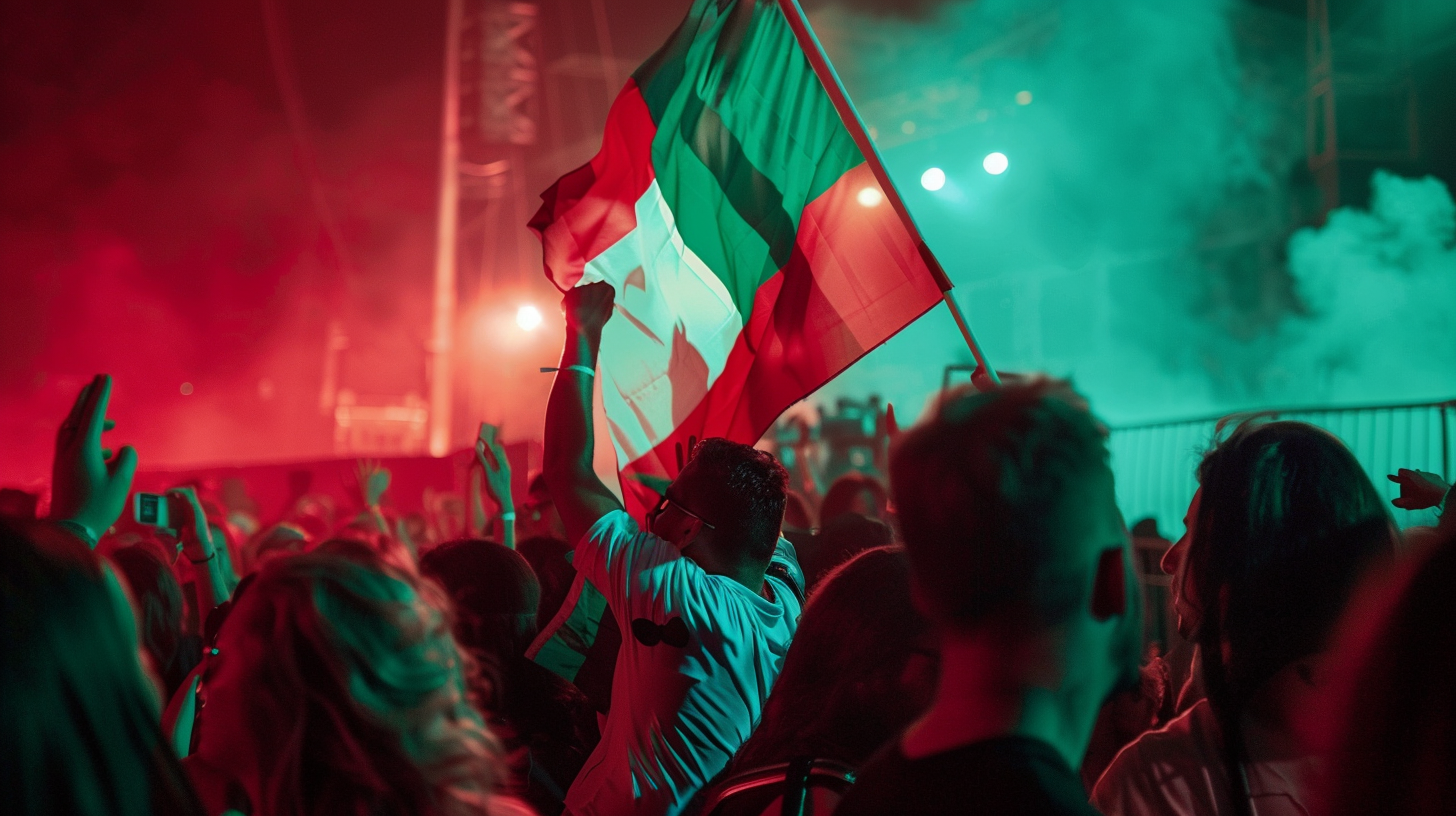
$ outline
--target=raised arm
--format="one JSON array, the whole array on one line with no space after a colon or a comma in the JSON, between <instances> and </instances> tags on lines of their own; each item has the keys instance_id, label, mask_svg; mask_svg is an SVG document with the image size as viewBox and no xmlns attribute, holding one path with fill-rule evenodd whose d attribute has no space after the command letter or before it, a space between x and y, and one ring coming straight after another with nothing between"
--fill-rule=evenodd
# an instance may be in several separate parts
<instances>
[{"instance_id":1,"label":"raised arm","mask_svg":"<svg viewBox=\"0 0 1456 816\"><path fill-rule=\"evenodd\" d=\"M181 499L181 506L187 508L177 520L183 555L192 563L195 575L194 584L199 621L206 621L207 615L218 605L230 599L231 590L219 554L226 546L224 542L214 540L204 511L192 487L186 486L168 491L168 495Z\"/></svg>"},{"instance_id":2,"label":"raised arm","mask_svg":"<svg viewBox=\"0 0 1456 816\"><path fill-rule=\"evenodd\" d=\"M602 329L611 315L615 294L610 284L600 282L574 288L564 296L563 305L566 321L566 338L559 369L549 397L546 416L543 462L546 483L563 521L569 542L575 545L598 520L609 512L622 509L621 504L596 475L592 465L594 445L592 406L596 367Z\"/></svg>"},{"instance_id":3,"label":"raised arm","mask_svg":"<svg viewBox=\"0 0 1456 816\"><path fill-rule=\"evenodd\" d=\"M491 498L499 507L502 526L502 538L500 543L509 549L515 549L516 544L515 525L516 516L511 487L512 475L509 462L504 449L497 440L494 427L487 431L485 423L476 444L476 455L485 486ZM472 512L478 505L478 501L472 500Z\"/></svg>"},{"instance_id":4,"label":"raised arm","mask_svg":"<svg viewBox=\"0 0 1456 816\"><path fill-rule=\"evenodd\" d=\"M100 538L117 520L125 508L137 462L136 451L130 446L121 447L115 457L101 446L103 432L111 429L113 423L105 418L113 383L109 375L98 375L80 391L68 417L58 430L53 469L51 509L49 519L62 525L94 548Z\"/></svg>"}]
</instances>

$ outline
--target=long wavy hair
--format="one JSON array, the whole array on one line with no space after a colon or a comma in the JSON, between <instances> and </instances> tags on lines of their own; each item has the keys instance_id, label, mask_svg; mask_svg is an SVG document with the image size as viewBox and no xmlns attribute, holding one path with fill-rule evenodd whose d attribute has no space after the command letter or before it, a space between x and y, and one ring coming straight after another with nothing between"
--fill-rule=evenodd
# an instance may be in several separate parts
<instances>
[{"instance_id":1,"label":"long wavy hair","mask_svg":"<svg viewBox=\"0 0 1456 816\"><path fill-rule=\"evenodd\" d=\"M0 522L0 746L0 784L6 812L24 815L63 813L79 816L200 816L202 811L173 752L161 732L159 702L141 667L135 622L120 584L95 554L78 541L43 524Z\"/></svg>"},{"instance_id":2,"label":"long wavy hair","mask_svg":"<svg viewBox=\"0 0 1456 816\"><path fill-rule=\"evenodd\" d=\"M417 814L481 814L489 811L489 794L497 776L497 745L468 699L469 664L451 635L448 603L436 586L363 543L333 540L312 552L266 562L226 627L238 627L267 644L264 661L253 668L255 704L267 712L254 719L256 744L260 745L264 801L253 803L261 816Z\"/></svg>"},{"instance_id":3,"label":"long wavy hair","mask_svg":"<svg viewBox=\"0 0 1456 816\"><path fill-rule=\"evenodd\" d=\"M1321 651L1365 570L1377 556L1393 553L1397 535L1383 501L1351 451L1332 434L1303 422L1250 420L1241 424L1204 456L1198 471L1201 498L1187 559L1188 592L1203 611L1195 638L1201 649L1203 682L1220 731L1234 812L1246 816L1252 812L1243 764L1247 756L1240 722L1248 702L1264 683L1293 662Z\"/></svg>"},{"instance_id":4,"label":"long wavy hair","mask_svg":"<svg viewBox=\"0 0 1456 816\"><path fill-rule=\"evenodd\" d=\"M880 547L860 553L829 574L808 600L782 670L765 705L762 721L732 761L730 773L802 757L833 759L857 766L907 725L918 712L908 710L899 680L918 642L926 640L930 626L915 609L911 596L909 562L900 547Z\"/></svg>"}]
</instances>

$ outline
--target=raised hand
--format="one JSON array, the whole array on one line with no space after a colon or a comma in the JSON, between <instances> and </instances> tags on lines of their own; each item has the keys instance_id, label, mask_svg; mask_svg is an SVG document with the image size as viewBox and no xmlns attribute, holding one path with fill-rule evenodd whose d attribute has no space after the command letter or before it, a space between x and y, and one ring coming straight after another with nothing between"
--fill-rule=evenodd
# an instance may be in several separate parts
<instances>
[{"instance_id":1,"label":"raised hand","mask_svg":"<svg viewBox=\"0 0 1456 816\"><path fill-rule=\"evenodd\" d=\"M499 505L504 513L513 510L511 484L512 476L509 462L504 450L497 438L498 428L482 423L481 432L476 444L476 457L485 476L485 485L488 496Z\"/></svg>"},{"instance_id":2,"label":"raised hand","mask_svg":"<svg viewBox=\"0 0 1456 816\"><path fill-rule=\"evenodd\" d=\"M481 423L475 450L477 459L484 477L485 488L490 498L498 504L501 510L502 534L502 544L510 549L515 549L515 511L512 494L512 476L509 461L503 448L498 441L499 428L488 423Z\"/></svg>"},{"instance_id":3,"label":"raised hand","mask_svg":"<svg viewBox=\"0 0 1456 816\"><path fill-rule=\"evenodd\" d=\"M1445 497L1451 486L1439 475L1423 471L1400 468L1396 474L1386 477L1391 481L1400 485L1400 496L1391 502L1395 507L1408 510L1417 510L1430 508L1439 505Z\"/></svg>"},{"instance_id":4,"label":"raised hand","mask_svg":"<svg viewBox=\"0 0 1456 816\"><path fill-rule=\"evenodd\" d=\"M196 564L212 558L221 543L213 541L207 518L193 487L185 486L167 491L167 495L179 500L171 503L170 507L181 511L173 522L173 527L177 530L182 546L182 554Z\"/></svg>"},{"instance_id":5,"label":"raised hand","mask_svg":"<svg viewBox=\"0 0 1456 816\"><path fill-rule=\"evenodd\" d=\"M110 375L100 374L81 390L68 416L58 430L53 468L50 519L78 526L84 531L92 544L114 524L124 510L137 464L137 453L131 446L123 446L114 457L101 447L101 435L115 425L105 418L112 387Z\"/></svg>"},{"instance_id":6,"label":"raised hand","mask_svg":"<svg viewBox=\"0 0 1456 816\"><path fill-rule=\"evenodd\" d=\"M568 327L594 335L600 335L602 328L611 316L616 292L605 280L572 288L563 296L562 307Z\"/></svg>"},{"instance_id":7,"label":"raised hand","mask_svg":"<svg viewBox=\"0 0 1456 816\"><path fill-rule=\"evenodd\" d=\"M193 564L194 576L193 586L200 618L204 621L213 608L229 599L233 588L227 577L232 568L226 565L226 543L213 535L204 511L193 487L185 486L168 490L169 507L178 514L173 524L180 536L182 554Z\"/></svg>"},{"instance_id":8,"label":"raised hand","mask_svg":"<svg viewBox=\"0 0 1456 816\"><path fill-rule=\"evenodd\" d=\"M366 508L372 509L379 507L383 496L391 482L391 472L378 461L362 460L357 463L356 470L356 475L361 497Z\"/></svg>"}]
</instances>

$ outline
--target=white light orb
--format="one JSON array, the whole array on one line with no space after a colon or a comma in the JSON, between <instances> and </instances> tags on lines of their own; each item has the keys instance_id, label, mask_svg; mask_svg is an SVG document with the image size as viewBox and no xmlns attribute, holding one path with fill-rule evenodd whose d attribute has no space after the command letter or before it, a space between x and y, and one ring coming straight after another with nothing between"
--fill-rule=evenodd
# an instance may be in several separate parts
<instances>
[{"instance_id":1,"label":"white light orb","mask_svg":"<svg viewBox=\"0 0 1456 816\"><path fill-rule=\"evenodd\" d=\"M860 205L869 208L877 206L884 201L884 195L877 187L863 187L857 194L857 200Z\"/></svg>"},{"instance_id":2,"label":"white light orb","mask_svg":"<svg viewBox=\"0 0 1456 816\"><path fill-rule=\"evenodd\" d=\"M519 328L525 331L533 331L539 327L543 321L543 316L537 307L527 304L519 307L516 316L516 322Z\"/></svg>"},{"instance_id":3,"label":"white light orb","mask_svg":"<svg viewBox=\"0 0 1456 816\"><path fill-rule=\"evenodd\" d=\"M992 152L985 157L983 161L983 167L988 174L997 175L1004 173L1007 169L1009 165L1009 161L1006 155L1000 152Z\"/></svg>"},{"instance_id":4,"label":"white light orb","mask_svg":"<svg viewBox=\"0 0 1456 816\"><path fill-rule=\"evenodd\" d=\"M930 191L937 191L943 188L946 182L946 176L943 170L937 167L932 167L923 172L920 180L923 188Z\"/></svg>"}]
</instances>

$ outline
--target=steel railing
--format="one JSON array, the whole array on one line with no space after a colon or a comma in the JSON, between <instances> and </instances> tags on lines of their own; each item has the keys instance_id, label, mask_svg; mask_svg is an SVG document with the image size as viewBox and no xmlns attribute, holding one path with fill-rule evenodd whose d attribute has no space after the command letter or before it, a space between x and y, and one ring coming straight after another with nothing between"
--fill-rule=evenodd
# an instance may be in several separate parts
<instances>
[{"instance_id":1,"label":"steel railing","mask_svg":"<svg viewBox=\"0 0 1456 816\"><path fill-rule=\"evenodd\" d=\"M1456 447L1456 400L1440 402L1349 407L1307 407L1239 412L1235 417L1258 415L1307 422L1331 431L1348 445L1382 494L1391 499L1399 495L1399 487L1385 477L1403 467L1435 472L1452 482ZM1196 487L1195 468L1214 436L1221 415L1117 427L1112 430L1110 445L1119 501L1129 525L1148 517L1156 518L1161 534L1174 540L1183 533L1183 517ZM1391 508L1399 527L1434 523L1433 511L1408 511Z\"/></svg>"}]
</instances>

